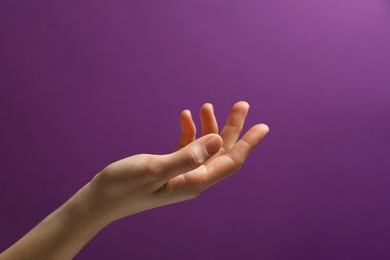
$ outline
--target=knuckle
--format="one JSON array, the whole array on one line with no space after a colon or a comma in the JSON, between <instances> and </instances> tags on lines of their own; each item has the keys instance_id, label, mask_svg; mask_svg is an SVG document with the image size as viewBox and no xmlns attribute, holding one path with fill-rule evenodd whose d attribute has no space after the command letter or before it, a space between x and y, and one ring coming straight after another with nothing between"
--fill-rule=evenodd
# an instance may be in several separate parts
<instances>
[{"instance_id":1,"label":"knuckle","mask_svg":"<svg viewBox=\"0 0 390 260\"><path fill-rule=\"evenodd\" d=\"M239 171L240 170L243 163L243 161L241 160L238 159L240 158L231 158L232 161L231 168L232 173L235 173Z\"/></svg>"},{"instance_id":2,"label":"knuckle","mask_svg":"<svg viewBox=\"0 0 390 260\"><path fill-rule=\"evenodd\" d=\"M236 127L237 131L241 132L243 129L243 125L237 125Z\"/></svg>"},{"instance_id":3,"label":"knuckle","mask_svg":"<svg viewBox=\"0 0 390 260\"><path fill-rule=\"evenodd\" d=\"M233 167L234 173L238 172L241 168L242 164L240 163L236 163Z\"/></svg>"},{"instance_id":4,"label":"knuckle","mask_svg":"<svg viewBox=\"0 0 390 260\"><path fill-rule=\"evenodd\" d=\"M231 130L237 132L241 132L243 129L243 125L241 124L231 124L230 126Z\"/></svg>"},{"instance_id":5,"label":"knuckle","mask_svg":"<svg viewBox=\"0 0 390 260\"><path fill-rule=\"evenodd\" d=\"M153 155L149 156L145 164L145 171L152 175L158 175L161 171L161 167L162 169L161 163L158 157L156 156L151 156Z\"/></svg>"},{"instance_id":6,"label":"knuckle","mask_svg":"<svg viewBox=\"0 0 390 260\"><path fill-rule=\"evenodd\" d=\"M185 158L186 162L190 167L194 169L199 167L203 162L202 158L195 152L191 150L188 150L185 154Z\"/></svg>"},{"instance_id":7,"label":"knuckle","mask_svg":"<svg viewBox=\"0 0 390 260\"><path fill-rule=\"evenodd\" d=\"M197 185L199 186L194 186L191 190L189 194L189 199L194 199L198 197L202 194L204 189L201 186Z\"/></svg>"}]
</instances>

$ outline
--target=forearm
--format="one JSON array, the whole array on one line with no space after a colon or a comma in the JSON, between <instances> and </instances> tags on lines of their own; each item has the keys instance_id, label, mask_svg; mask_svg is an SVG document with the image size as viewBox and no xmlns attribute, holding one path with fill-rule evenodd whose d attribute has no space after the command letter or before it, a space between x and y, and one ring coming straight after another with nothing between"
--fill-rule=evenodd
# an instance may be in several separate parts
<instances>
[{"instance_id":1,"label":"forearm","mask_svg":"<svg viewBox=\"0 0 390 260\"><path fill-rule=\"evenodd\" d=\"M103 228L109 223L103 223L90 207L82 195L87 186L85 186L60 207L48 216L29 232L12 246L0 255L0 259L71 259Z\"/></svg>"}]
</instances>

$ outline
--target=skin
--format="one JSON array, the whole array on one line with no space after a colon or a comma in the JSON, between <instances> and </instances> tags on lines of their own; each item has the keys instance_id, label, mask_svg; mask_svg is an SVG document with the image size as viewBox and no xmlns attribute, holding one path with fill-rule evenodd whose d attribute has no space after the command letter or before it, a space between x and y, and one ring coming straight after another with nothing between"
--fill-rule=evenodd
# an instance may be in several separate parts
<instances>
[{"instance_id":1,"label":"skin","mask_svg":"<svg viewBox=\"0 0 390 260\"><path fill-rule=\"evenodd\" d=\"M185 110L180 114L181 135L175 152L163 155L143 154L134 155L112 163L99 172L95 177L59 208L48 216L27 234L0 255L0 259L71 259L102 229L116 220L150 209L195 198L208 188L238 171L251 152L270 130L266 124L258 124L253 126L239 139L249 108L248 102L241 101L234 104L223 129L219 132L212 104L206 103L200 108L200 116L202 128L202 136L196 140L196 128L189 110Z\"/></svg>"}]
</instances>

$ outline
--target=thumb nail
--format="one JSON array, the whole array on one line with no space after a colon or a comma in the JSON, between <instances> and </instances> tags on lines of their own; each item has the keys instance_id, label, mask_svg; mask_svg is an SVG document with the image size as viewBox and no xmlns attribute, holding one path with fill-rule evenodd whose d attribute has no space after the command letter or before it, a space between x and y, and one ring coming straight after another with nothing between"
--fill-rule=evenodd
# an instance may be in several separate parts
<instances>
[{"instance_id":1,"label":"thumb nail","mask_svg":"<svg viewBox=\"0 0 390 260\"><path fill-rule=\"evenodd\" d=\"M206 141L205 146L206 149L209 154L213 154L219 151L222 145L222 140L219 136L215 135L211 137Z\"/></svg>"}]
</instances>

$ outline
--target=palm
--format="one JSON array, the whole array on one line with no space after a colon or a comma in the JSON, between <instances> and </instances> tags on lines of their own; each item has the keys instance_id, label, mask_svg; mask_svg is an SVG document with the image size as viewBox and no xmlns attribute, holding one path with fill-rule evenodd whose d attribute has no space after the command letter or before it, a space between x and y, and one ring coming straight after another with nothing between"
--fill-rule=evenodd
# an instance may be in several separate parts
<instances>
[{"instance_id":1,"label":"palm","mask_svg":"<svg viewBox=\"0 0 390 260\"><path fill-rule=\"evenodd\" d=\"M164 186L164 191L169 191L177 195L181 194L185 196L189 190L197 190L199 193L237 171L253 149L268 131L268 127L264 124L254 125L239 141L238 139L241 132L250 106L245 102L240 101L234 105L222 130L219 134L223 140L223 145L219 152L198 168L189 172L177 176L168 181ZM196 129L189 110L182 111L180 120L182 132L177 150L179 150L194 141L196 137ZM213 108L211 104L204 104L200 111L200 116L202 127L202 136L212 133L218 134L218 125L214 113Z\"/></svg>"}]
</instances>

